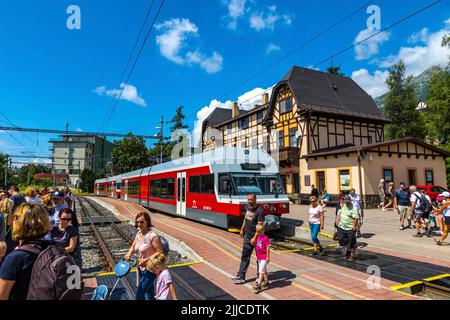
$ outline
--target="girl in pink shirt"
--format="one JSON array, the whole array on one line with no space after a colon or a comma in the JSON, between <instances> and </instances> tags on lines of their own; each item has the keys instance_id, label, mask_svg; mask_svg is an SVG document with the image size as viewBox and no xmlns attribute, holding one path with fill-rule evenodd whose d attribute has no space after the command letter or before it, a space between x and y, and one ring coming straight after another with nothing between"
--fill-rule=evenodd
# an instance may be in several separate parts
<instances>
[{"instance_id":1,"label":"girl in pink shirt","mask_svg":"<svg viewBox=\"0 0 450 320\"><path fill-rule=\"evenodd\" d=\"M264 226L260 225L256 225L256 232L254 238L252 239L252 243L256 243L255 248L257 260L257 267L258 277L256 283L253 287L256 293L260 292L263 288L267 288L270 284L268 277L267 265L270 261L270 246L271 244L269 238L264 234L265 230Z\"/></svg>"},{"instance_id":2,"label":"girl in pink shirt","mask_svg":"<svg viewBox=\"0 0 450 320\"><path fill-rule=\"evenodd\" d=\"M163 254L158 254L157 256L148 261L147 266L148 271L156 274L157 276L155 291L155 300L177 300L176 294L171 275L166 265L166 256Z\"/></svg>"}]
</instances>

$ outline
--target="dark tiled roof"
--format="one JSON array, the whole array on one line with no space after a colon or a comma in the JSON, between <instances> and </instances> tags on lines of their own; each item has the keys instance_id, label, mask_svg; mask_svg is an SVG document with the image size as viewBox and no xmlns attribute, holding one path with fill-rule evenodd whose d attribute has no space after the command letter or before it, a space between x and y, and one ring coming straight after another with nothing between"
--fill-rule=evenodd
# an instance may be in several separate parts
<instances>
[{"instance_id":1,"label":"dark tiled roof","mask_svg":"<svg viewBox=\"0 0 450 320\"><path fill-rule=\"evenodd\" d=\"M261 105L263 106L258 105L252 109L250 110L240 110L240 115L232 119L230 114L230 118L225 121L218 124L217 126L221 126L229 123L230 122L243 118L245 116L247 116L266 109L267 108L267 104L265 105Z\"/></svg>"},{"instance_id":2,"label":"dark tiled roof","mask_svg":"<svg viewBox=\"0 0 450 320\"><path fill-rule=\"evenodd\" d=\"M432 145L426 143L416 138L410 137L399 139L389 141L371 144L367 144L363 145L346 147L344 146L343 148L329 151L321 151L309 154L302 157L303 158L311 158L318 157L335 155L340 154L351 153L359 151L368 151L382 147L395 144L404 142L408 142L415 143L431 150L444 157L450 157L450 153L442 149L436 147ZM412 156L415 152L411 152Z\"/></svg>"},{"instance_id":3,"label":"dark tiled roof","mask_svg":"<svg viewBox=\"0 0 450 320\"><path fill-rule=\"evenodd\" d=\"M217 108L213 110L213 111L204 121L203 123L208 123L213 127L231 118L232 114L232 110L230 109L221 108Z\"/></svg>"},{"instance_id":4,"label":"dark tiled roof","mask_svg":"<svg viewBox=\"0 0 450 320\"><path fill-rule=\"evenodd\" d=\"M301 109L319 112L347 115L360 118L365 118L376 119L382 121L390 121L384 117L372 98L354 81L350 78L305 68L294 66L279 83L275 88L287 84L292 91L295 98ZM273 108L274 101L271 101L271 107Z\"/></svg>"}]
</instances>

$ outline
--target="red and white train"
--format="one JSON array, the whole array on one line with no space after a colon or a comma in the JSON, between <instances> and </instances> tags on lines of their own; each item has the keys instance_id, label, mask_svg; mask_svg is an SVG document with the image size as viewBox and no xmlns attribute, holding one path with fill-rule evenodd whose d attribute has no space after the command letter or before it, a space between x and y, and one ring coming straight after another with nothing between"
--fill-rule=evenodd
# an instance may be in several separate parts
<instances>
[{"instance_id":1,"label":"red and white train","mask_svg":"<svg viewBox=\"0 0 450 320\"><path fill-rule=\"evenodd\" d=\"M208 152L202 153L112 177L95 181L95 195L118 198L140 204L151 209L225 228L240 226L243 218L243 206L247 204L247 194L252 193L256 194L258 204L264 208L265 214L271 214L278 218L283 214L289 213L289 200L283 189L276 162L268 153L262 150L234 148L221 148Z\"/></svg>"}]
</instances>

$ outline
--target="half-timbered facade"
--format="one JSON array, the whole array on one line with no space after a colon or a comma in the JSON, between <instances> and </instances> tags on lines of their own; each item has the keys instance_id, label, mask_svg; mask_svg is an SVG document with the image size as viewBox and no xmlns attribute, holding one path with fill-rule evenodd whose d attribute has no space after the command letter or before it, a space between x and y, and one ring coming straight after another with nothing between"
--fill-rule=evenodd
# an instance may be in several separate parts
<instances>
[{"instance_id":1,"label":"half-timbered facade","mask_svg":"<svg viewBox=\"0 0 450 320\"><path fill-rule=\"evenodd\" d=\"M262 97L262 103L249 111L241 111L235 103L232 109L217 109L203 122L203 150L208 150L220 145L265 149L278 159L280 172L288 193L297 193L305 196L310 193L313 184L321 190L325 189L336 198L343 192L349 192L332 181L347 181L352 178L352 186L358 186L357 192L367 196L368 201L377 193L373 190L383 176L382 168L366 170L357 177L364 182L356 183L353 175L361 172L353 166L339 164L342 159L348 160L345 152L343 159L341 151L363 146L366 151L381 148L379 153L383 154L384 148L388 148L388 154L393 154L391 148L406 148L405 155L411 157L422 156L421 150L429 145L425 144L419 147L416 141L393 143L386 143L384 137L384 125L389 122L382 114L371 97L350 78L299 67L293 67L280 82L275 85L269 101L267 94ZM437 160L426 164L439 174L445 166L444 161L445 152L439 154L434 150L431 157ZM398 157L389 157L392 166L400 165L402 160ZM418 173L424 171L417 166L417 184L426 184ZM445 187L445 178L441 183ZM314 164L317 160L321 165ZM375 165L380 166L382 161Z\"/></svg>"}]
</instances>

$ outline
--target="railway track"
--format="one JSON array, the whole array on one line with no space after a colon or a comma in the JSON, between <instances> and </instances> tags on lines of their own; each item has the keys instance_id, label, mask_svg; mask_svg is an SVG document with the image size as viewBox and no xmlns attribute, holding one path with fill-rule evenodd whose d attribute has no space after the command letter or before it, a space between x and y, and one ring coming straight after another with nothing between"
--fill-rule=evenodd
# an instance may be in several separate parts
<instances>
[{"instance_id":1,"label":"railway track","mask_svg":"<svg viewBox=\"0 0 450 320\"><path fill-rule=\"evenodd\" d=\"M103 256L110 270L108 270L113 272L115 264L123 258L127 252L133 240L119 227L113 223L97 226L91 223L90 227L97 241ZM98 216L106 217L110 216L103 212L97 206L93 204L92 200L82 197L78 198L78 202L82 210L82 215L88 217L92 217L94 213ZM115 215L111 214L112 218Z\"/></svg>"},{"instance_id":2,"label":"railway track","mask_svg":"<svg viewBox=\"0 0 450 320\"><path fill-rule=\"evenodd\" d=\"M95 237L110 271L113 271L116 263L124 257L133 241L134 232L132 233L129 231L131 226L127 224L124 225L120 223L116 224L112 223L98 226L91 222L90 228L92 231ZM115 217L114 214L106 212L94 201L88 198L80 197L76 200L82 210L81 216L88 217L92 217L94 214L103 217ZM199 290L189 285L188 281L175 273L171 274L177 286L181 288L186 292L190 299L199 300L208 300L207 296ZM122 278L122 283L129 297L134 297L133 287L127 278Z\"/></svg>"}]
</instances>

